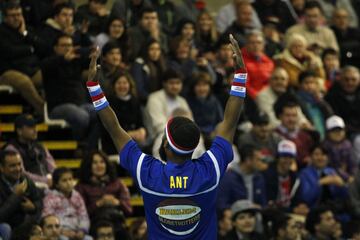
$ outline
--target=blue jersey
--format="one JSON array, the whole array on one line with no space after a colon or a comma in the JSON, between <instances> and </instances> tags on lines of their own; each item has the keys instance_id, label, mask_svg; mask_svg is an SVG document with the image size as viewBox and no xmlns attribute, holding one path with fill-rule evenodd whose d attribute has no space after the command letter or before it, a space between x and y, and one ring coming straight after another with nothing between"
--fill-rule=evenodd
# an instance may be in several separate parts
<instances>
[{"instance_id":1,"label":"blue jersey","mask_svg":"<svg viewBox=\"0 0 360 240\"><path fill-rule=\"evenodd\" d=\"M220 137L216 137L210 149L206 152L198 159L185 161L183 164L176 164L169 162L165 163L149 155L143 154L134 141L129 141L123 149L120 154L121 165L128 170L136 181L141 191L144 201L145 214L148 227L148 239L165 240L171 239L208 240L217 239L216 197L218 184L226 169L228 164L233 158L232 146L229 142Z\"/></svg>"}]
</instances>

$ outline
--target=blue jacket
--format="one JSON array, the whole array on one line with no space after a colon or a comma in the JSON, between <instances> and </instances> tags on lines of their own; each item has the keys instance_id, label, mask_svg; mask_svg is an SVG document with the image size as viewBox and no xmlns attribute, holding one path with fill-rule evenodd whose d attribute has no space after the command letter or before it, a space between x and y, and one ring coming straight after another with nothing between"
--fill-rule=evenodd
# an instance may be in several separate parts
<instances>
[{"instance_id":1,"label":"blue jacket","mask_svg":"<svg viewBox=\"0 0 360 240\"><path fill-rule=\"evenodd\" d=\"M248 194L242 175L238 171L230 169L225 174L223 178L220 182L218 192L217 207L220 211L220 209L230 208L233 203L238 200L244 199L248 199ZM265 188L265 184L263 176L259 173L255 173L253 177L253 202L262 206L265 206L267 203Z\"/></svg>"},{"instance_id":2,"label":"blue jacket","mask_svg":"<svg viewBox=\"0 0 360 240\"><path fill-rule=\"evenodd\" d=\"M316 168L312 166L308 166L301 171L299 175L300 182L300 186L298 191L297 196L298 203L303 203L307 204L307 206L311 208L315 206L319 203L321 196L323 187L318 184L320 177ZM347 188L343 187L339 187L334 185L328 185L329 189L332 199L343 199L348 197L348 192ZM336 174L336 171L332 168L326 167L323 171L326 176Z\"/></svg>"}]
</instances>

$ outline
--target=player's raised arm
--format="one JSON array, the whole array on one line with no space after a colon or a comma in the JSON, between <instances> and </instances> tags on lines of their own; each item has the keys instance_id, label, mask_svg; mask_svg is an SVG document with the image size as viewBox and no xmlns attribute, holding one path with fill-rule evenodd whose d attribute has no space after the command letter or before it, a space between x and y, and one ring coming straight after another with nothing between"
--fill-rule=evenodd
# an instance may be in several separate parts
<instances>
[{"instance_id":1,"label":"player's raised arm","mask_svg":"<svg viewBox=\"0 0 360 240\"><path fill-rule=\"evenodd\" d=\"M218 125L217 130L217 135L222 137L232 143L235 132L246 94L246 88L245 86L247 78L247 72L243 60L242 56L241 51L237 42L232 35L229 35L232 49L234 53L235 63L235 73L230 92L230 96L226 104L223 121Z\"/></svg>"},{"instance_id":2,"label":"player's raised arm","mask_svg":"<svg viewBox=\"0 0 360 240\"><path fill-rule=\"evenodd\" d=\"M92 101L97 112L104 126L110 135L118 152L120 152L122 149L131 138L127 133L120 125L116 116L112 108L110 107L108 102L98 82L98 71L101 65L97 65L97 60L100 54L98 46L95 51L91 55L91 61L89 67L89 71L87 85Z\"/></svg>"}]
</instances>

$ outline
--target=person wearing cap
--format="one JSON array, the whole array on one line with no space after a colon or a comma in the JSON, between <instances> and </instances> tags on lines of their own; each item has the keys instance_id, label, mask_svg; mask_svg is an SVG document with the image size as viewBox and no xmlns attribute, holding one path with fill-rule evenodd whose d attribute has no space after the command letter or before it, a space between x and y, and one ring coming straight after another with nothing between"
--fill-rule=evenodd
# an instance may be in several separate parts
<instances>
[{"instance_id":1,"label":"person wearing cap","mask_svg":"<svg viewBox=\"0 0 360 240\"><path fill-rule=\"evenodd\" d=\"M339 204L338 207L343 206L344 200L348 198L348 190L346 186L344 181L334 168L328 166L328 157L326 149L320 144L316 144L311 148L310 153L311 160L309 166L301 170L299 174L300 185L295 200L297 205L301 204L305 204L310 209L320 204L325 204L330 202Z\"/></svg>"},{"instance_id":2,"label":"person wearing cap","mask_svg":"<svg viewBox=\"0 0 360 240\"><path fill-rule=\"evenodd\" d=\"M256 223L256 213L260 211L260 208L248 200L237 200L231 207L233 226L233 230L228 233L222 240L261 240L266 239L265 236L255 231Z\"/></svg>"},{"instance_id":3,"label":"person wearing cap","mask_svg":"<svg viewBox=\"0 0 360 240\"><path fill-rule=\"evenodd\" d=\"M20 155L24 168L24 174L34 181L38 187L44 188L48 188L48 185L51 184L51 175L55 168L56 167L54 159L46 147L41 144L37 139L38 136L36 128L36 122L32 116L28 114L23 114L18 116L15 120L15 127L16 137L5 144L4 149L16 152Z\"/></svg>"},{"instance_id":4,"label":"person wearing cap","mask_svg":"<svg viewBox=\"0 0 360 240\"><path fill-rule=\"evenodd\" d=\"M250 117L250 121L252 125L252 128L250 132L247 132L239 136L237 143L239 149L242 145L250 144L257 145L262 153L265 161L264 164L265 170L268 164L274 161L277 151L278 144L281 140L281 137L271 129L270 120L268 114L261 111L254 115Z\"/></svg>"},{"instance_id":5,"label":"person wearing cap","mask_svg":"<svg viewBox=\"0 0 360 240\"><path fill-rule=\"evenodd\" d=\"M265 171L263 173L265 181L266 187L267 200L269 201L269 205L273 205L285 210L289 210L291 206L293 201L292 201L298 187L297 178L296 172L291 170L291 166L295 163L297 151L296 146L292 141L288 140L283 140L278 144L277 153L277 157L275 162Z\"/></svg>"},{"instance_id":6,"label":"person wearing cap","mask_svg":"<svg viewBox=\"0 0 360 240\"><path fill-rule=\"evenodd\" d=\"M350 141L346 137L345 124L342 118L335 115L330 117L326 121L326 138L323 142L323 146L328 152L329 162L329 166L335 168L339 174L343 177L345 181L350 182L354 179L354 175L355 175L358 169L353 155L352 154L352 145Z\"/></svg>"},{"instance_id":7,"label":"person wearing cap","mask_svg":"<svg viewBox=\"0 0 360 240\"><path fill-rule=\"evenodd\" d=\"M120 156L120 163L122 167L129 171L139 187L143 197L145 214L148 230L148 240L178 239L185 240L195 239L200 240L215 240L217 236L216 205L217 189L221 178L224 174L228 165L233 159L232 143L246 93L246 84L247 74L239 45L231 34L230 39L235 58L236 68L228 102L227 103L223 121L217 126L217 136L214 140L210 149L197 159L192 160L192 154L199 142L200 136L199 127L190 119L183 117L173 117L165 123L164 134L159 151L161 159L157 159L150 155L143 153L137 145L120 125L98 82L98 71L99 67L96 62L100 54L99 47L92 53L90 62L88 80L86 84L95 108L103 124L111 136ZM169 78L168 81L174 81L181 86L181 80Z\"/></svg>"},{"instance_id":8,"label":"person wearing cap","mask_svg":"<svg viewBox=\"0 0 360 240\"><path fill-rule=\"evenodd\" d=\"M265 185L264 177L262 175L259 171L259 167L263 157L259 148L255 145L251 145L243 145L239 150L240 162L230 166L224 177L220 183L217 203L217 207L219 210L229 208L236 200L247 199L261 206L266 206L267 204Z\"/></svg>"}]
</instances>

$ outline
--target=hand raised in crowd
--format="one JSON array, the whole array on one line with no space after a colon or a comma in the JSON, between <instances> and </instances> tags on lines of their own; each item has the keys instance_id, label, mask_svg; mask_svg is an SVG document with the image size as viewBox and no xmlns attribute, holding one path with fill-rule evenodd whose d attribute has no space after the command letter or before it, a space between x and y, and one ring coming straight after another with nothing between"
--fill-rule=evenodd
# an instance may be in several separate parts
<instances>
[{"instance_id":1,"label":"hand raised in crowd","mask_svg":"<svg viewBox=\"0 0 360 240\"><path fill-rule=\"evenodd\" d=\"M26 212L31 212L35 210L36 208L32 201L29 199L25 197L21 203L21 205L22 209Z\"/></svg>"},{"instance_id":2,"label":"hand raised in crowd","mask_svg":"<svg viewBox=\"0 0 360 240\"><path fill-rule=\"evenodd\" d=\"M22 196L26 191L28 186L27 180L25 178L21 183L17 184L14 189L14 193L18 196Z\"/></svg>"}]
</instances>

